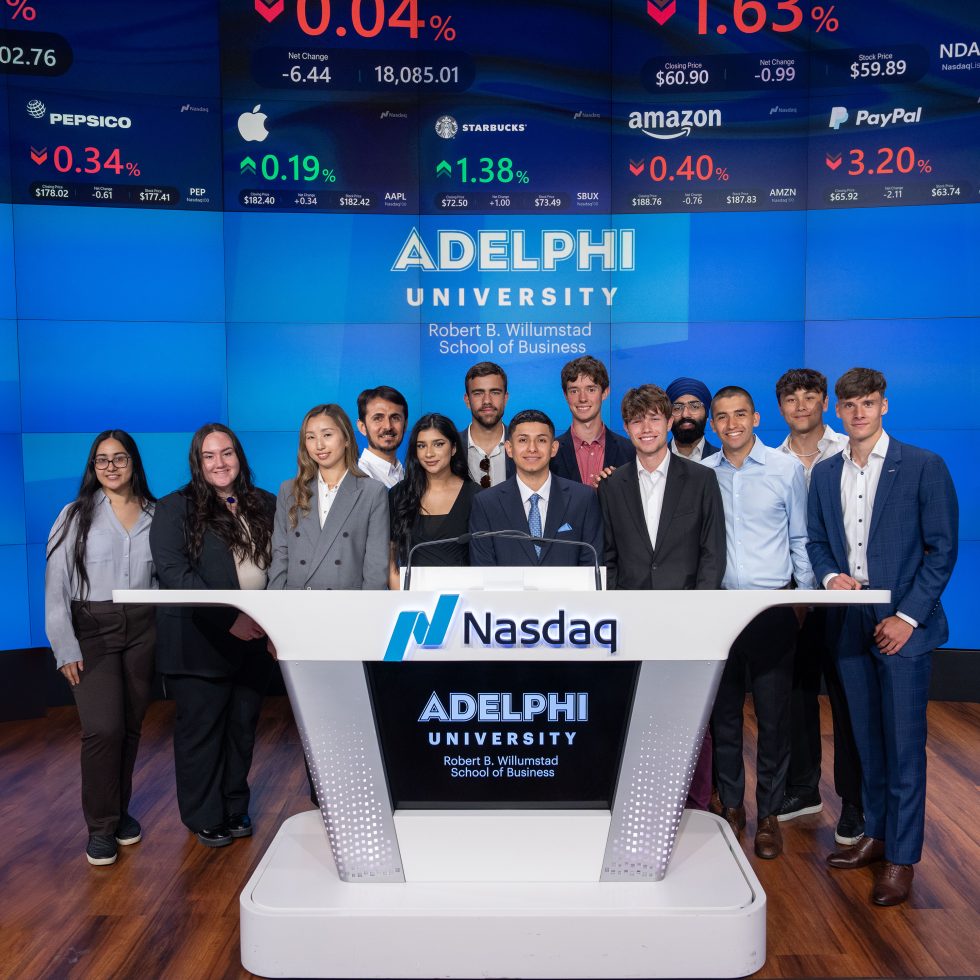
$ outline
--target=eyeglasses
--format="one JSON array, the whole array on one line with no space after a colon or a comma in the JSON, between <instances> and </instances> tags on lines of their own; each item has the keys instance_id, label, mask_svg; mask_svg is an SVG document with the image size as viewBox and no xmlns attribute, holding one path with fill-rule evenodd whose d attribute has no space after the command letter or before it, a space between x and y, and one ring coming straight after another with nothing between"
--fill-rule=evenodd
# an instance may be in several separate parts
<instances>
[{"instance_id":1,"label":"eyeglasses","mask_svg":"<svg viewBox=\"0 0 980 980\"><path fill-rule=\"evenodd\" d=\"M108 468L110 463L117 469L125 468L129 463L131 459L130 455L123 453L118 453L110 457L102 455L94 457L93 462L95 469L100 470L104 470Z\"/></svg>"},{"instance_id":2,"label":"eyeglasses","mask_svg":"<svg viewBox=\"0 0 980 980\"><path fill-rule=\"evenodd\" d=\"M481 488L488 488L491 486L490 467L490 458L486 454L479 464L480 468L483 473L480 480L480 484Z\"/></svg>"},{"instance_id":3,"label":"eyeglasses","mask_svg":"<svg viewBox=\"0 0 980 980\"><path fill-rule=\"evenodd\" d=\"M676 417L683 415L686 410L692 413L697 413L702 411L706 408L701 401L696 400L682 403L675 403L672 407L672 415Z\"/></svg>"}]
</instances>

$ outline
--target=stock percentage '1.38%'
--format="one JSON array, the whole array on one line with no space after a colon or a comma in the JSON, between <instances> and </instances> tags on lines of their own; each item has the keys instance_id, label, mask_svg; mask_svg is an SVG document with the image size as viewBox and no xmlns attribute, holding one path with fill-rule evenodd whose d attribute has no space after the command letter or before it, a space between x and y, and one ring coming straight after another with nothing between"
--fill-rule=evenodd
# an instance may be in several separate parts
<instances>
[{"instance_id":1,"label":"stock percentage '1.38%'","mask_svg":"<svg viewBox=\"0 0 980 980\"><path fill-rule=\"evenodd\" d=\"M521 184L530 184L530 176L527 170L515 170L512 159L507 157L495 158L482 157L472 162L464 156L455 162L456 171L462 183L479 183L483 184L495 182L504 184L514 182ZM453 173L453 164L446 160L442 160L436 166L435 171L436 177L451 177Z\"/></svg>"},{"instance_id":2,"label":"stock percentage '1.38%'","mask_svg":"<svg viewBox=\"0 0 980 980\"><path fill-rule=\"evenodd\" d=\"M350 27L360 38L375 38L386 29L407 31L410 38L417 39L421 36L440 42L453 42L457 34L451 15L430 14L427 20L419 15L418 0L400 0L386 5L385 0L348 0L340 3L329 0L295 0L295 16L300 30L307 36L318 37L331 30L338 38L346 36ZM285 12L285 0L253 0L255 12L269 24Z\"/></svg>"}]
</instances>

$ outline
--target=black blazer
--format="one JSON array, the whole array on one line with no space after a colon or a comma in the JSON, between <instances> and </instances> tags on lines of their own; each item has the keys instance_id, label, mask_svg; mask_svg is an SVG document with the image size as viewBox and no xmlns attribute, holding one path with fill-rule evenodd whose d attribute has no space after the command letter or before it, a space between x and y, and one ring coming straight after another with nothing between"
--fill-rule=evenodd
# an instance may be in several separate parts
<instances>
[{"instance_id":1,"label":"black blazer","mask_svg":"<svg viewBox=\"0 0 980 980\"><path fill-rule=\"evenodd\" d=\"M257 655L268 658L265 638L247 642L235 638L228 631L238 615L239 610L224 606L201 607L163 606L158 609L156 658L158 671L163 674L183 674L205 677L230 677L238 671L245 657ZM161 589L239 589L237 569L231 552L221 539L209 531L204 534L201 554L197 562L192 563L186 551L185 529L189 498L180 490L158 501L150 531L150 545ZM275 498L262 489L261 494L271 520L275 510Z\"/></svg>"},{"instance_id":2,"label":"black blazer","mask_svg":"<svg viewBox=\"0 0 980 980\"><path fill-rule=\"evenodd\" d=\"M557 438L559 448L550 465L552 473L566 479L582 483L572 439L571 428ZM630 440L613 432L610 428L606 427L603 467L617 467L636 459L636 452Z\"/></svg>"},{"instance_id":3,"label":"black blazer","mask_svg":"<svg viewBox=\"0 0 980 980\"><path fill-rule=\"evenodd\" d=\"M543 537L589 542L595 549L601 564L603 553L602 520L595 491L580 484L553 476ZM470 544L470 561L473 566L594 566L594 558L590 549L559 544L544 544L539 558L532 544L517 539L495 538L473 538ZM516 529L529 534L528 522L515 477L477 494L473 499L470 515L470 532Z\"/></svg>"},{"instance_id":4,"label":"black blazer","mask_svg":"<svg viewBox=\"0 0 980 980\"><path fill-rule=\"evenodd\" d=\"M598 497L603 516L608 589L720 589L726 562L726 526L722 500L716 476L712 469L672 454L669 464L655 549L651 546L645 518L636 465L623 466L599 484Z\"/></svg>"},{"instance_id":5,"label":"black blazer","mask_svg":"<svg viewBox=\"0 0 980 980\"><path fill-rule=\"evenodd\" d=\"M467 468L469 464L468 455L469 443L468 426L458 431L462 446L462 450L467 461ZM505 460L505 477L508 479L514 476L516 471L513 460L507 454L504 448ZM475 480L478 490L489 489L481 486L479 479Z\"/></svg>"}]
</instances>

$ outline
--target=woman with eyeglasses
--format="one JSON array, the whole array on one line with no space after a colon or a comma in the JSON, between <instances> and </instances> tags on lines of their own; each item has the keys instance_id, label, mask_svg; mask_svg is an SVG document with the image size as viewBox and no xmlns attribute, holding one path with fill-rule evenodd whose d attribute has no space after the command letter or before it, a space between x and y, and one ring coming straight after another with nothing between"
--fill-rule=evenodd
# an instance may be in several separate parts
<instances>
[{"instance_id":1,"label":"woman with eyeglasses","mask_svg":"<svg viewBox=\"0 0 980 980\"><path fill-rule=\"evenodd\" d=\"M446 538L456 537L468 532L471 501L480 488L470 477L459 434L451 420L443 415L433 413L422 416L416 423L409 437L405 479L391 490L389 498L391 544L390 548L389 589L400 588L399 567L404 567L413 546ZM412 566L469 566L469 548L462 544L442 544L419 548L412 557Z\"/></svg>"},{"instance_id":2,"label":"woman with eyeglasses","mask_svg":"<svg viewBox=\"0 0 980 980\"><path fill-rule=\"evenodd\" d=\"M177 796L182 821L205 847L222 847L253 832L248 781L261 702L273 666L267 652L264 629L250 617L230 606L162 607L158 618L158 667L175 702L174 749ZM162 589L264 589L268 577L275 497L256 486L243 449L234 431L219 423L208 423L194 434L189 451L190 483L159 501L150 532L150 544Z\"/></svg>"},{"instance_id":3,"label":"woman with eyeglasses","mask_svg":"<svg viewBox=\"0 0 980 980\"><path fill-rule=\"evenodd\" d=\"M155 498L150 492L137 445L125 430L106 430L94 438L76 499L61 511L48 538L45 580L45 627L59 670L68 681L77 706L82 729L81 760L82 807L89 833L86 856L91 865L102 866L116 862L118 845L136 844L142 837L141 824L129 814L133 772L154 672L155 615L153 605L113 604L113 589L152 589L157 585L148 542Z\"/></svg>"}]
</instances>

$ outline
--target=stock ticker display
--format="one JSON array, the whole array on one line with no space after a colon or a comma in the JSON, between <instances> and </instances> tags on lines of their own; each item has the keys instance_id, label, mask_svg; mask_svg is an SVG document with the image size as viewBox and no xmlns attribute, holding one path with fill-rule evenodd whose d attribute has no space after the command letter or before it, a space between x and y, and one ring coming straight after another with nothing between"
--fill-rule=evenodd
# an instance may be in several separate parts
<instances>
[{"instance_id":1,"label":"stock ticker display","mask_svg":"<svg viewBox=\"0 0 980 980\"><path fill-rule=\"evenodd\" d=\"M890 379L889 431L944 454L960 491L961 561L947 596L955 646L980 647L966 610L980 567L980 433L972 419L980 383L971 367L980 357L980 5L956 0L350 0L0 0L0 459L12 478L0 482L0 649L43 644L44 540L58 509L74 495L90 435L117 425L137 434L156 494L185 481L188 433L213 418L239 430L261 484L274 490L295 466L295 428L310 403L338 400L352 411L361 388L389 382L407 394L411 413L441 409L463 426L462 375L475 360L494 359L510 374L510 411L540 406L564 429L569 417L558 380L561 364L584 352L602 357L613 376L606 421L618 427L618 401L632 384L694 374L713 388L736 382L756 393L766 443L783 439L771 387L783 369L805 363L833 378L856 362L878 365ZM946 412L922 412L941 392Z\"/></svg>"}]
</instances>

